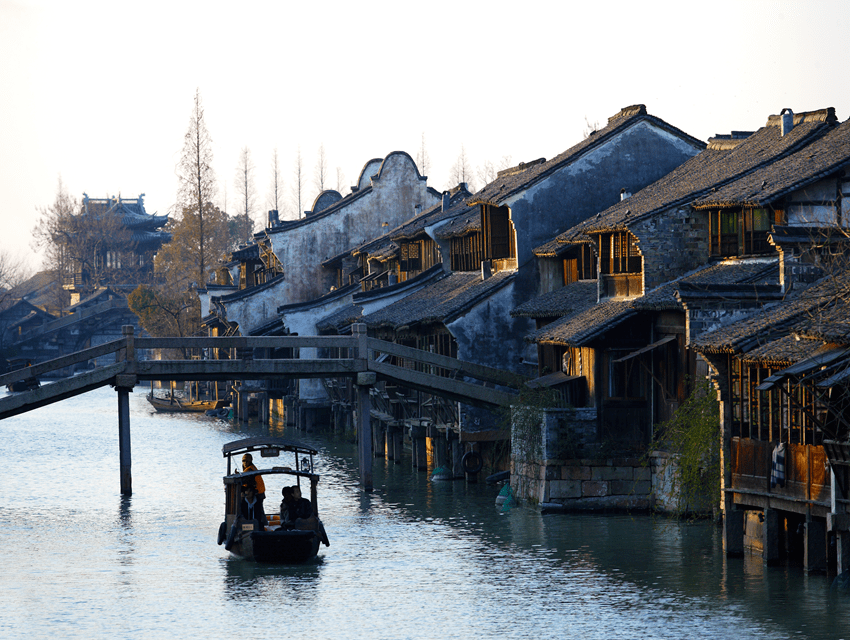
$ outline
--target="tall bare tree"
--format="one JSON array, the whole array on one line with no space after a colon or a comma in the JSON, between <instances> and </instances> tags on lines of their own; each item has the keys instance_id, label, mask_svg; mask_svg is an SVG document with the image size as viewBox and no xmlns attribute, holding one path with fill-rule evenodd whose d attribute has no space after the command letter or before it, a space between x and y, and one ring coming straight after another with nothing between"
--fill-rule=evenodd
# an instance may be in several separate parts
<instances>
[{"instance_id":1,"label":"tall bare tree","mask_svg":"<svg viewBox=\"0 0 850 640\"><path fill-rule=\"evenodd\" d=\"M450 177L451 187L461 183L466 183L469 190L473 192L475 191L473 180L474 176L472 166L465 150L465 146L461 145L461 150L455 162L450 171Z\"/></svg>"},{"instance_id":2,"label":"tall bare tree","mask_svg":"<svg viewBox=\"0 0 850 640\"><path fill-rule=\"evenodd\" d=\"M291 188L291 197L293 206L296 208L297 218L300 219L303 214L303 198L304 182L305 178L304 173L303 160L299 144L293 166L293 182Z\"/></svg>"},{"instance_id":3,"label":"tall bare tree","mask_svg":"<svg viewBox=\"0 0 850 640\"><path fill-rule=\"evenodd\" d=\"M430 168L430 159L426 147L424 131L422 132L420 146L416 156L416 163L422 176L427 176Z\"/></svg>"},{"instance_id":4,"label":"tall bare tree","mask_svg":"<svg viewBox=\"0 0 850 640\"><path fill-rule=\"evenodd\" d=\"M135 249L131 233L117 214L111 210L96 209L91 211L85 210L77 199L69 195L60 177L54 202L47 207L39 208L39 220L33 231L34 247L44 249L45 265L54 276L57 286L72 284L77 287L94 289L134 277L138 271L138 263L132 260L121 260L121 256Z\"/></svg>"},{"instance_id":5,"label":"tall bare tree","mask_svg":"<svg viewBox=\"0 0 850 640\"><path fill-rule=\"evenodd\" d=\"M254 223L253 217L256 206L257 197L254 182L254 167L249 148L245 147L241 150L236 170L235 181L236 191L239 198L240 241L250 243L253 235Z\"/></svg>"},{"instance_id":6,"label":"tall bare tree","mask_svg":"<svg viewBox=\"0 0 850 640\"><path fill-rule=\"evenodd\" d=\"M347 187L344 173L341 168L342 167L336 166L336 189L340 194L344 195Z\"/></svg>"},{"instance_id":7,"label":"tall bare tree","mask_svg":"<svg viewBox=\"0 0 850 640\"><path fill-rule=\"evenodd\" d=\"M323 193L328 177L328 168L327 159L323 143L319 147L317 154L317 160L313 175L314 186L319 194Z\"/></svg>"},{"instance_id":8,"label":"tall bare tree","mask_svg":"<svg viewBox=\"0 0 850 640\"><path fill-rule=\"evenodd\" d=\"M179 181L177 211L191 210L197 213L197 281L200 287L205 284L210 262L219 256L211 256L207 246L210 240L209 231L204 223L207 206L214 202L217 183L213 167L212 140L206 126L200 92L196 89L193 107L188 129L184 137L184 145L177 171Z\"/></svg>"},{"instance_id":9,"label":"tall bare tree","mask_svg":"<svg viewBox=\"0 0 850 640\"><path fill-rule=\"evenodd\" d=\"M267 201L270 209L280 212L283 206L283 186L284 186L279 158L278 149L275 147L272 154L271 168L271 178L269 188L269 193Z\"/></svg>"}]
</instances>

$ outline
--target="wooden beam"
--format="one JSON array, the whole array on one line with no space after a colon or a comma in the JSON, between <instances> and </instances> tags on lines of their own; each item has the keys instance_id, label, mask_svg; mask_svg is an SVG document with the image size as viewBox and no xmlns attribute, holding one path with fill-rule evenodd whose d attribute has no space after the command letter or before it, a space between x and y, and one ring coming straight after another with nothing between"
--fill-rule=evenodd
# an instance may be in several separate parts
<instances>
[{"instance_id":1,"label":"wooden beam","mask_svg":"<svg viewBox=\"0 0 850 640\"><path fill-rule=\"evenodd\" d=\"M45 373L65 368L72 365L84 362L97 357L119 351L126 344L124 339L119 339L77 352L28 367L4 374L0 376L0 387L14 382L41 375Z\"/></svg>"},{"instance_id":2,"label":"wooden beam","mask_svg":"<svg viewBox=\"0 0 850 640\"><path fill-rule=\"evenodd\" d=\"M349 336L290 336L256 337L229 336L231 337L185 337L135 338L135 349L178 349L187 348L191 349L214 348L227 349L231 348L240 349L263 348L273 349L284 348L351 348L355 346L354 340Z\"/></svg>"},{"instance_id":3,"label":"wooden beam","mask_svg":"<svg viewBox=\"0 0 850 640\"><path fill-rule=\"evenodd\" d=\"M68 378L49 383L35 389L10 395L0 399L0 419L12 416L60 401L65 399L112 383L116 375L124 371L125 363L121 362Z\"/></svg>"},{"instance_id":4,"label":"wooden beam","mask_svg":"<svg viewBox=\"0 0 850 640\"><path fill-rule=\"evenodd\" d=\"M451 370L475 379L514 388L518 388L529 379L519 374L441 355L410 347L376 339L371 338L366 341L370 350L385 353Z\"/></svg>"},{"instance_id":5,"label":"wooden beam","mask_svg":"<svg viewBox=\"0 0 850 640\"><path fill-rule=\"evenodd\" d=\"M349 377L367 369L365 361L352 359L263 359L261 360L149 360L136 362L136 374L139 380L208 380L298 378ZM137 339L136 346L141 341Z\"/></svg>"},{"instance_id":6,"label":"wooden beam","mask_svg":"<svg viewBox=\"0 0 850 640\"><path fill-rule=\"evenodd\" d=\"M433 394L446 396L461 402L490 408L501 406L506 407L518 402L518 395L461 381L423 373L391 365L370 360L367 365L371 371L375 371L381 377L411 388L420 390Z\"/></svg>"}]
</instances>

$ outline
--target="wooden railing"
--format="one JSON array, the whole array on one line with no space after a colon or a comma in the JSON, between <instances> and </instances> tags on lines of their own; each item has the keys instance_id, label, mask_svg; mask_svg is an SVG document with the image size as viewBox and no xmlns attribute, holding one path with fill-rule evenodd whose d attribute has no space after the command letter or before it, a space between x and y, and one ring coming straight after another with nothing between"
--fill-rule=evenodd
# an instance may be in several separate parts
<instances>
[{"instance_id":1,"label":"wooden railing","mask_svg":"<svg viewBox=\"0 0 850 640\"><path fill-rule=\"evenodd\" d=\"M831 498L831 491L826 451L823 446L791 444L786 444L785 461L785 487L770 486L772 452L777 443L744 438L733 438L731 444L731 461L732 483L731 490L772 496L797 501L809 501L829 506Z\"/></svg>"},{"instance_id":2,"label":"wooden railing","mask_svg":"<svg viewBox=\"0 0 850 640\"><path fill-rule=\"evenodd\" d=\"M127 389L144 380L236 380L298 378L357 377L357 384L372 385L378 378L459 401L486 406L508 406L514 402L516 395L503 389L519 386L524 378L513 373L366 337L365 326L356 324L353 336L214 337L135 338L131 327L125 327L125 338L1 375L0 385L9 385L88 364L92 359L114 354L116 362L106 367L99 367L44 386L0 399L0 418L30 410L108 384ZM185 359L148 359L138 357L154 350L176 350L185 354ZM297 356L290 358L254 358L254 349L267 350L288 349ZM415 362L413 368L401 367L383 362L382 354L389 354ZM242 357L225 359L198 357L221 349L233 349ZM318 357L328 353L341 353L348 357ZM437 369L445 375L435 375Z\"/></svg>"}]
</instances>

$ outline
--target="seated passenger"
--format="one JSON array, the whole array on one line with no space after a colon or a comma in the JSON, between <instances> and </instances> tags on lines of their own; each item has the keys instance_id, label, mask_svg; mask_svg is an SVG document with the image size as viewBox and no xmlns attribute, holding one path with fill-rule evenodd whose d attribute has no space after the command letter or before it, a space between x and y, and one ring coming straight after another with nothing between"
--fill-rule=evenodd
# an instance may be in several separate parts
<instances>
[{"instance_id":1,"label":"seated passenger","mask_svg":"<svg viewBox=\"0 0 850 640\"><path fill-rule=\"evenodd\" d=\"M280 520L282 529L293 529L295 519L292 512L295 501L292 489L292 487L283 487L282 492L283 499L280 505Z\"/></svg>"},{"instance_id":2,"label":"seated passenger","mask_svg":"<svg viewBox=\"0 0 850 640\"><path fill-rule=\"evenodd\" d=\"M294 505L292 510L294 515L293 520L302 519L308 519L312 517L313 513L313 508L310 500L302 497L301 491L299 486L293 486L292 491L294 498Z\"/></svg>"},{"instance_id":3,"label":"seated passenger","mask_svg":"<svg viewBox=\"0 0 850 640\"><path fill-rule=\"evenodd\" d=\"M267 524L267 520L263 508L263 501L260 500L254 483L246 483L243 487L243 497L241 505L241 515L248 520L257 520L259 525L260 531L264 531Z\"/></svg>"}]
</instances>

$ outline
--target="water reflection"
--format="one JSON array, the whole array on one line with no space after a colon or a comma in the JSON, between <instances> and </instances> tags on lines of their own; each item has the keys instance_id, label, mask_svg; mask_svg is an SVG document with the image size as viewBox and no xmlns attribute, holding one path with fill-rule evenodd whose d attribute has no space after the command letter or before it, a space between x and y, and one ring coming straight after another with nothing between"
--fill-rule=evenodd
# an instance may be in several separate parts
<instances>
[{"instance_id":1,"label":"water reflection","mask_svg":"<svg viewBox=\"0 0 850 640\"><path fill-rule=\"evenodd\" d=\"M131 638L242 636L260 620L272 630L303 629L320 638L431 638L439 633L451 636L533 638L561 637L760 638L836 638L850 627L850 596L829 591L826 577L805 575L799 568L764 567L759 559L725 559L718 529L709 523L685 524L639 515L540 515L535 509L517 508L504 512L494 504L499 487L452 482L432 483L428 473L411 470L409 455L399 464L374 460L375 492L361 493L355 446L342 438L186 416L155 416L140 393L131 397L134 496L120 497L114 391L103 390L3 422L2 461L13 470L26 458L27 474L0 474L0 554L8 570L0 574L0 624L4 637ZM318 563L299 567L266 566L234 559L215 541L223 511L221 446L227 441L265 433L305 441L318 449L319 509L333 546L321 549ZM33 478L51 490L32 492Z\"/></svg>"},{"instance_id":2,"label":"water reflection","mask_svg":"<svg viewBox=\"0 0 850 640\"><path fill-rule=\"evenodd\" d=\"M276 600L293 604L309 604L315 602L322 575L323 558L319 556L313 562L297 566L280 566L244 561L233 557L220 560L223 570L223 594L229 600L251 602L258 602L266 600Z\"/></svg>"}]
</instances>

